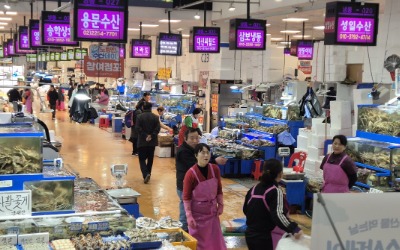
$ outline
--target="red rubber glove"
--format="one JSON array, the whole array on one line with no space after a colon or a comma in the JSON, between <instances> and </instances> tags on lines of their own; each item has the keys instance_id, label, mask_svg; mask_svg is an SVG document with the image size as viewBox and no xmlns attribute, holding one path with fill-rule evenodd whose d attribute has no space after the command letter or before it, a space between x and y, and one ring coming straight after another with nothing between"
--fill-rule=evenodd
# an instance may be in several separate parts
<instances>
[{"instance_id":1,"label":"red rubber glove","mask_svg":"<svg viewBox=\"0 0 400 250\"><path fill-rule=\"evenodd\" d=\"M184 200L184 206L187 219L188 226L191 228L196 228L197 226L196 222L193 217L191 209L191 201L189 200Z\"/></svg>"},{"instance_id":2,"label":"red rubber glove","mask_svg":"<svg viewBox=\"0 0 400 250\"><path fill-rule=\"evenodd\" d=\"M218 215L221 215L223 212L224 205L223 202L223 196L224 195L221 194L217 195L218 211Z\"/></svg>"}]
</instances>

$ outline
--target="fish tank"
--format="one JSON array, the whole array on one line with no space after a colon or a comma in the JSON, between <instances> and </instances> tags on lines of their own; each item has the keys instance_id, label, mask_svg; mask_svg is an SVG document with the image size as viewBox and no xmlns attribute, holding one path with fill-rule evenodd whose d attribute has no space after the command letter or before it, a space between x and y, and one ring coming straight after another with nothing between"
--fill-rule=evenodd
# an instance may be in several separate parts
<instances>
[{"instance_id":1,"label":"fish tank","mask_svg":"<svg viewBox=\"0 0 400 250\"><path fill-rule=\"evenodd\" d=\"M74 180L51 180L47 181L30 181L24 182L24 190L31 190L32 194L32 212L39 212L62 211L67 211L74 210Z\"/></svg>"},{"instance_id":2,"label":"fish tank","mask_svg":"<svg viewBox=\"0 0 400 250\"><path fill-rule=\"evenodd\" d=\"M1 126L0 129L0 175L13 174L27 174L42 173L43 163L43 156L42 143L43 133L33 127Z\"/></svg>"},{"instance_id":3,"label":"fish tank","mask_svg":"<svg viewBox=\"0 0 400 250\"><path fill-rule=\"evenodd\" d=\"M291 121L298 120L302 120L302 118L300 115L300 107L298 104L294 103L293 104L289 104L286 108L286 106L270 104L264 104L263 106L263 110L262 112L263 116L272 118L276 119L279 119Z\"/></svg>"},{"instance_id":4,"label":"fish tank","mask_svg":"<svg viewBox=\"0 0 400 250\"><path fill-rule=\"evenodd\" d=\"M357 129L361 131L379 134L392 136L396 137L400 137L400 109L396 106L364 106L360 105L358 112L358 120Z\"/></svg>"}]
</instances>

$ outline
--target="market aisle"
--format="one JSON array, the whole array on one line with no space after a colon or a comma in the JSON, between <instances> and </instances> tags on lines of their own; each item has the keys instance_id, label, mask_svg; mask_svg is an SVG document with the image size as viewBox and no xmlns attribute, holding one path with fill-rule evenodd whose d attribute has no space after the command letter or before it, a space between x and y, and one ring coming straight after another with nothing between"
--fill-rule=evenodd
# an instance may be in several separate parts
<instances>
[{"instance_id":1,"label":"market aisle","mask_svg":"<svg viewBox=\"0 0 400 250\"><path fill-rule=\"evenodd\" d=\"M91 177L103 188L111 187L114 180L110 172L110 166L113 164L119 164L128 163L128 168L127 185L140 193L141 197L138 200L140 207L140 212L145 216L155 218L154 207L158 207L160 211L158 217L169 216L177 219L179 214L178 205L179 200L176 191L175 164L174 158L161 158L155 157L152 176L149 184L144 184L142 179L138 161L138 157L131 156L132 145L129 141L122 139L121 134L112 133L110 129L101 129L97 126L90 124L79 124L74 122L70 122L67 111L58 111L56 114L56 121L51 120L51 113L36 113L37 116L46 123L50 130L55 130L56 136L60 136L64 139L61 149L61 153L65 163L70 165L72 169L79 173L81 177ZM225 203L225 208L221 220L228 220L243 217L242 208L244 197L248 189L244 186L230 179L222 179ZM309 221L305 220L306 226L309 227ZM304 221L304 216L300 216L299 219Z\"/></svg>"}]
</instances>

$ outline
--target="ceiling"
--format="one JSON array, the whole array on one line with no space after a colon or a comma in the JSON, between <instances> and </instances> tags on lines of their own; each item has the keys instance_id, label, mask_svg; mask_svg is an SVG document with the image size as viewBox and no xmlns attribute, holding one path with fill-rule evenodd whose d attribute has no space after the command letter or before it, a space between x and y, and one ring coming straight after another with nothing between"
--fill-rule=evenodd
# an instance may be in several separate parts
<instances>
[{"instance_id":1,"label":"ceiling","mask_svg":"<svg viewBox=\"0 0 400 250\"><path fill-rule=\"evenodd\" d=\"M270 26L267 27L267 33L271 34L268 39L273 38L280 38L283 42L288 36L279 32L283 29L303 31L303 23L283 22L282 19L287 17L306 18L309 20L305 22L305 35L310 35L309 39L323 39L324 31L312 29L315 26L320 26L324 24L325 3L333 0L309 0L309 3L297 4L304 1L293 0L279 0L286 1L290 7L284 7L271 9L267 9L251 14L251 18L260 19L265 19ZM160 19L168 19L168 15L166 9L157 8L135 7L129 6L129 28L139 28L139 22L146 24L157 24L160 26L153 28L147 27L143 27L143 35L156 35L160 32L168 32L168 24L159 22ZM213 12L207 11L207 25L213 25L221 27L222 34L221 38L223 42L227 42L228 38L229 20L236 17L245 18L242 11L246 6L243 0L233 0L239 9L232 12L228 12L228 8L230 4L229 0L226 0L223 4L221 0L208 0L211 1L216 1ZM177 10L171 10L171 19L178 19L183 20L179 23L171 23L171 32L176 33L180 31L184 34L189 34L190 27L197 26L203 26L203 11L191 10ZM17 11L19 15L13 16L8 16L0 13L0 17L11 17L12 19L4 29L0 31L6 38L10 33L10 27L15 32L16 26L24 25L24 16L26 20L26 25L31 17L31 11L30 0L8 0L11 7L10 11ZM38 20L43 9L43 1L33 1L33 18ZM54 10L58 7L57 2L46 1L46 10ZM383 14L385 0L364 0L368 2L380 3L380 10ZM139 31L128 31L129 36L139 36ZM194 15L198 12L200 16L200 20L194 19ZM70 11L71 7L67 7L63 11ZM1 3L0 11L5 9ZM62 7L69 3L63 2ZM259 0L262 1L275 1L273 0ZM280 41L273 41L273 43L279 43ZM294 36L290 35L291 40Z\"/></svg>"}]
</instances>

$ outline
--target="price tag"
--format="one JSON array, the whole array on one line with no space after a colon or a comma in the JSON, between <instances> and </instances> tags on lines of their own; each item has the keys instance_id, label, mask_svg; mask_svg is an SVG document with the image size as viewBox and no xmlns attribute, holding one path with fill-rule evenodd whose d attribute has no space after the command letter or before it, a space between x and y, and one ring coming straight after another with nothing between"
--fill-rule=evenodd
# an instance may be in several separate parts
<instances>
[{"instance_id":1,"label":"price tag","mask_svg":"<svg viewBox=\"0 0 400 250\"><path fill-rule=\"evenodd\" d=\"M74 222L70 223L70 231L77 232L81 231L82 229L82 223L80 222Z\"/></svg>"},{"instance_id":2,"label":"price tag","mask_svg":"<svg viewBox=\"0 0 400 250\"><path fill-rule=\"evenodd\" d=\"M7 234L9 235L4 235L0 236L0 244L1 246L8 245L16 245L17 243L17 235L15 234Z\"/></svg>"},{"instance_id":3,"label":"price tag","mask_svg":"<svg viewBox=\"0 0 400 250\"><path fill-rule=\"evenodd\" d=\"M8 191L0 192L0 218L4 217L9 218L7 217L11 217L14 219L19 217L23 217L31 215L32 208L32 204L31 200L32 200L31 190L24 190L22 191Z\"/></svg>"},{"instance_id":4,"label":"price tag","mask_svg":"<svg viewBox=\"0 0 400 250\"><path fill-rule=\"evenodd\" d=\"M98 229L98 223L96 222L92 222L88 223L88 230L91 231L97 231Z\"/></svg>"},{"instance_id":5,"label":"price tag","mask_svg":"<svg viewBox=\"0 0 400 250\"><path fill-rule=\"evenodd\" d=\"M19 227L11 227L7 229L7 234L11 235L15 234L18 235L19 233Z\"/></svg>"},{"instance_id":6,"label":"price tag","mask_svg":"<svg viewBox=\"0 0 400 250\"><path fill-rule=\"evenodd\" d=\"M54 229L54 234L63 234L64 232L64 227L62 226L55 226Z\"/></svg>"},{"instance_id":7,"label":"price tag","mask_svg":"<svg viewBox=\"0 0 400 250\"><path fill-rule=\"evenodd\" d=\"M41 243L48 243L49 241L49 233L47 232L45 233L26 234L22 234L18 235L18 244L22 245L26 244Z\"/></svg>"},{"instance_id":8,"label":"price tag","mask_svg":"<svg viewBox=\"0 0 400 250\"><path fill-rule=\"evenodd\" d=\"M91 231L104 231L109 229L109 222L105 221L101 221L103 222L94 222L88 223L88 230Z\"/></svg>"},{"instance_id":9,"label":"price tag","mask_svg":"<svg viewBox=\"0 0 400 250\"><path fill-rule=\"evenodd\" d=\"M3 180L1 181L0 182L0 188L12 187L13 185L13 181L11 180Z\"/></svg>"}]
</instances>

